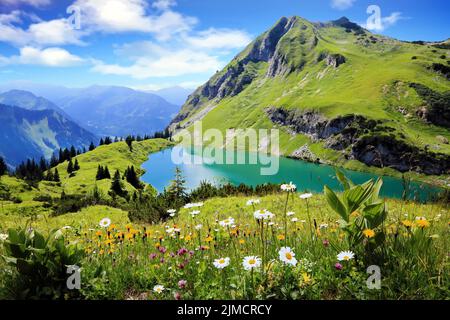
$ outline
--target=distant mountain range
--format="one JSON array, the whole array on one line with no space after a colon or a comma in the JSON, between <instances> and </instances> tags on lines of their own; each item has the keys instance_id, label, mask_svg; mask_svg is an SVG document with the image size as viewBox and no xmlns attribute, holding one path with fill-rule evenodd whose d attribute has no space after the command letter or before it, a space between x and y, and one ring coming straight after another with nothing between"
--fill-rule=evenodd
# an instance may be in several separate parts
<instances>
[{"instance_id":1,"label":"distant mountain range","mask_svg":"<svg viewBox=\"0 0 450 320\"><path fill-rule=\"evenodd\" d=\"M0 148L0 155L4 156L9 164L13 166L28 158L50 157L52 153L61 147L67 147L73 145L78 148L89 145L91 141L97 143L100 136L125 136L131 134L150 134L156 131L164 130L179 110L179 106L170 103L156 94L138 91L124 87L104 86L94 86L82 89L70 89L62 87L37 85L35 92L45 93L51 100L34 94L28 91L15 89L0 93L0 102L3 106L0 124L0 137L2 141ZM181 99L181 95L176 95L177 90L161 92L175 99ZM25 87L33 89L33 85L28 83ZM2 84L0 91L9 88ZM14 140L19 142L13 145Z\"/></svg>"},{"instance_id":2,"label":"distant mountain range","mask_svg":"<svg viewBox=\"0 0 450 320\"><path fill-rule=\"evenodd\" d=\"M10 166L14 166L29 158L38 159L43 156L49 159L53 153L60 148L65 148L73 145L78 148L88 147L91 142L96 142L98 138L72 121L66 118L55 110L48 109L44 110L30 110L22 108L0 104L0 154Z\"/></svg>"},{"instance_id":3,"label":"distant mountain range","mask_svg":"<svg viewBox=\"0 0 450 320\"><path fill-rule=\"evenodd\" d=\"M72 94L53 101L81 125L90 131L98 135L123 136L130 134L149 134L154 132L163 130L169 123L179 110L179 106L171 104L159 96L151 93L142 92L123 87L107 86L93 86L88 88L77 90Z\"/></svg>"}]
</instances>

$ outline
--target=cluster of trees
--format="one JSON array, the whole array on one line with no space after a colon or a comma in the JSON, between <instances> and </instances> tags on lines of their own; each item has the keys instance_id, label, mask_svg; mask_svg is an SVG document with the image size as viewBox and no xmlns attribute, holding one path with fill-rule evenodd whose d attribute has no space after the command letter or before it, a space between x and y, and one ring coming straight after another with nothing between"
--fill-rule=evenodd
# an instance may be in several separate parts
<instances>
[{"instance_id":1,"label":"cluster of trees","mask_svg":"<svg viewBox=\"0 0 450 320\"><path fill-rule=\"evenodd\" d=\"M80 166L78 162L78 159L75 159L75 162L73 163L72 159L70 159L68 164L67 171L70 175L71 174L76 171L80 170Z\"/></svg>"},{"instance_id":2,"label":"cluster of trees","mask_svg":"<svg viewBox=\"0 0 450 320\"><path fill-rule=\"evenodd\" d=\"M97 170L96 179L96 180L111 179L111 176L109 170L107 166L103 167L104 166L99 165Z\"/></svg>"}]
</instances>

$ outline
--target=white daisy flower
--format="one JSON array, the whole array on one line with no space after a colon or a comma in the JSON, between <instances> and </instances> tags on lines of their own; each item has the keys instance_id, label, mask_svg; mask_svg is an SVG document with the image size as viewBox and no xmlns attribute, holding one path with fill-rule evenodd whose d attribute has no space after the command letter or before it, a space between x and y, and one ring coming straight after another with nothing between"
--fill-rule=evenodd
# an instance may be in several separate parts
<instances>
[{"instance_id":1,"label":"white daisy flower","mask_svg":"<svg viewBox=\"0 0 450 320\"><path fill-rule=\"evenodd\" d=\"M196 225L194 228L196 229L194 230L198 230L202 229L203 225L201 224Z\"/></svg>"},{"instance_id":2,"label":"white daisy flower","mask_svg":"<svg viewBox=\"0 0 450 320\"><path fill-rule=\"evenodd\" d=\"M8 238L8 234L0 234L0 241L6 241Z\"/></svg>"},{"instance_id":3,"label":"white daisy flower","mask_svg":"<svg viewBox=\"0 0 450 320\"><path fill-rule=\"evenodd\" d=\"M328 224L324 223L325 224L320 224L319 227L320 229L324 229L328 228Z\"/></svg>"},{"instance_id":4,"label":"white daisy flower","mask_svg":"<svg viewBox=\"0 0 450 320\"><path fill-rule=\"evenodd\" d=\"M222 269L226 267L230 264L230 258L228 257L223 258L215 259L213 263L216 268L218 269Z\"/></svg>"},{"instance_id":5,"label":"white daisy flower","mask_svg":"<svg viewBox=\"0 0 450 320\"><path fill-rule=\"evenodd\" d=\"M295 215L295 212L290 211L286 213L287 216L291 216Z\"/></svg>"},{"instance_id":6,"label":"white daisy flower","mask_svg":"<svg viewBox=\"0 0 450 320\"><path fill-rule=\"evenodd\" d=\"M223 227L227 227L233 225L234 223L234 219L231 217L229 217L229 218L222 221L219 221L219 225Z\"/></svg>"},{"instance_id":7,"label":"white daisy flower","mask_svg":"<svg viewBox=\"0 0 450 320\"><path fill-rule=\"evenodd\" d=\"M295 266L297 263L297 261L295 257L295 254L290 247L282 247L279 251L279 256L280 260L286 264L291 264L289 265Z\"/></svg>"},{"instance_id":8,"label":"white daisy flower","mask_svg":"<svg viewBox=\"0 0 450 320\"><path fill-rule=\"evenodd\" d=\"M314 195L310 193L303 193L305 194L301 194L299 197L302 199L307 199L312 197Z\"/></svg>"},{"instance_id":9,"label":"white daisy flower","mask_svg":"<svg viewBox=\"0 0 450 320\"><path fill-rule=\"evenodd\" d=\"M255 219L260 220L267 220L272 219L275 215L269 211L265 209L261 210L258 210L254 212L254 215Z\"/></svg>"},{"instance_id":10,"label":"white daisy flower","mask_svg":"<svg viewBox=\"0 0 450 320\"><path fill-rule=\"evenodd\" d=\"M346 261L350 260L354 258L354 253L351 251L341 251L337 256L338 261Z\"/></svg>"},{"instance_id":11,"label":"white daisy flower","mask_svg":"<svg viewBox=\"0 0 450 320\"><path fill-rule=\"evenodd\" d=\"M200 203L189 203L184 206L184 208L188 209L190 208L199 207L203 206L203 202L198 202Z\"/></svg>"},{"instance_id":12,"label":"white daisy flower","mask_svg":"<svg viewBox=\"0 0 450 320\"><path fill-rule=\"evenodd\" d=\"M259 257L255 256L248 256L243 259L243 266L245 270L249 270L260 267L261 265L261 260Z\"/></svg>"},{"instance_id":13,"label":"white daisy flower","mask_svg":"<svg viewBox=\"0 0 450 320\"><path fill-rule=\"evenodd\" d=\"M191 211L190 213L192 217L198 216L197 215L201 212L198 210L193 210L195 211Z\"/></svg>"},{"instance_id":14,"label":"white daisy flower","mask_svg":"<svg viewBox=\"0 0 450 320\"><path fill-rule=\"evenodd\" d=\"M281 190L283 191L290 192L294 192L296 189L296 185L291 182L288 184L282 184L281 186Z\"/></svg>"},{"instance_id":15,"label":"white daisy flower","mask_svg":"<svg viewBox=\"0 0 450 320\"><path fill-rule=\"evenodd\" d=\"M176 213L176 210L174 209L171 209L167 210L167 213L172 214L172 213Z\"/></svg>"},{"instance_id":16,"label":"white daisy flower","mask_svg":"<svg viewBox=\"0 0 450 320\"><path fill-rule=\"evenodd\" d=\"M248 200L246 204L249 206L249 205L253 205L261 203L260 202L260 200L258 199L252 199Z\"/></svg>"},{"instance_id":17,"label":"white daisy flower","mask_svg":"<svg viewBox=\"0 0 450 320\"><path fill-rule=\"evenodd\" d=\"M106 228L111 224L111 220L108 218L103 218L99 223L100 227Z\"/></svg>"},{"instance_id":18,"label":"white daisy flower","mask_svg":"<svg viewBox=\"0 0 450 320\"><path fill-rule=\"evenodd\" d=\"M291 222L297 222L298 220L299 219L295 217L291 219Z\"/></svg>"},{"instance_id":19,"label":"white daisy flower","mask_svg":"<svg viewBox=\"0 0 450 320\"><path fill-rule=\"evenodd\" d=\"M166 231L168 234L173 234L175 231L175 229L173 228L167 228Z\"/></svg>"},{"instance_id":20,"label":"white daisy flower","mask_svg":"<svg viewBox=\"0 0 450 320\"><path fill-rule=\"evenodd\" d=\"M155 287L154 285L153 291L156 293L160 294L165 290L164 286L160 285L156 285Z\"/></svg>"}]
</instances>

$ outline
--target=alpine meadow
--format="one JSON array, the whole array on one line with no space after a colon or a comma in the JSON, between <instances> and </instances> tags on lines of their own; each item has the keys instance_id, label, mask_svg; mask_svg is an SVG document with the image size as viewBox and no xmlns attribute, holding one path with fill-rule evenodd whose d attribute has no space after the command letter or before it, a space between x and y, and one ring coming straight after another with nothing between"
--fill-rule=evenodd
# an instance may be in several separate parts
<instances>
[{"instance_id":1,"label":"alpine meadow","mask_svg":"<svg viewBox=\"0 0 450 320\"><path fill-rule=\"evenodd\" d=\"M263 1L265 7L253 0L243 3L219 1L202 6L180 0L48 1L6 1L0 11L0 272L0 300L261 300L448 300L450 296L450 47L447 2L436 1L432 10L435 20L418 4L369 4L362 0L301 3ZM242 5L254 14L248 17L236 9ZM371 13L378 24L363 23ZM65 17L66 8L72 8L74 16Z\"/></svg>"}]
</instances>

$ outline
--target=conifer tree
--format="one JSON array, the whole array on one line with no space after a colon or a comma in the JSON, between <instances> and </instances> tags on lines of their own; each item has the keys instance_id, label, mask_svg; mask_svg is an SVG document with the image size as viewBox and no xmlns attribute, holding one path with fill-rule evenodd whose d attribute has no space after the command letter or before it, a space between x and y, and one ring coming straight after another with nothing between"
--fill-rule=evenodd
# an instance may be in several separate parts
<instances>
[{"instance_id":1,"label":"conifer tree","mask_svg":"<svg viewBox=\"0 0 450 320\"><path fill-rule=\"evenodd\" d=\"M70 175L73 171L74 171L72 159L70 159L68 164L67 171Z\"/></svg>"},{"instance_id":2,"label":"conifer tree","mask_svg":"<svg viewBox=\"0 0 450 320\"><path fill-rule=\"evenodd\" d=\"M8 170L6 163L2 157L0 157L0 176L5 174L9 171Z\"/></svg>"},{"instance_id":3,"label":"conifer tree","mask_svg":"<svg viewBox=\"0 0 450 320\"><path fill-rule=\"evenodd\" d=\"M56 182L60 182L60 178L59 173L57 168L55 168L55 171L53 176L53 180Z\"/></svg>"},{"instance_id":4,"label":"conifer tree","mask_svg":"<svg viewBox=\"0 0 450 320\"><path fill-rule=\"evenodd\" d=\"M93 142L91 142L89 147L89 151L93 151L95 148L95 144L94 146Z\"/></svg>"},{"instance_id":5,"label":"conifer tree","mask_svg":"<svg viewBox=\"0 0 450 320\"><path fill-rule=\"evenodd\" d=\"M75 161L74 165L73 170L76 171L80 170L80 166L77 159L75 159Z\"/></svg>"}]
</instances>

